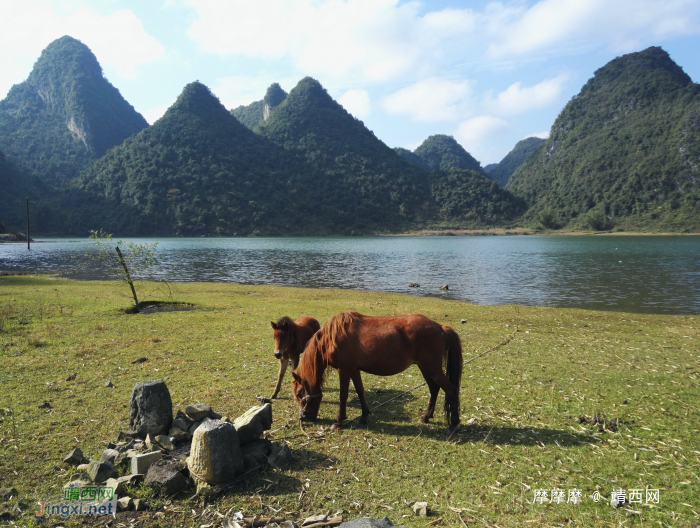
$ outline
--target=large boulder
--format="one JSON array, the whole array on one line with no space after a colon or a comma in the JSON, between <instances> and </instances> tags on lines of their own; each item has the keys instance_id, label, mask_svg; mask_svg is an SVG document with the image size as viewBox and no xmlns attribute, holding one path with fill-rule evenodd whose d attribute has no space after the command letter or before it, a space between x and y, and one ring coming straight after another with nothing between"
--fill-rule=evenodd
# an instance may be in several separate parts
<instances>
[{"instance_id":1,"label":"large boulder","mask_svg":"<svg viewBox=\"0 0 700 528\"><path fill-rule=\"evenodd\" d=\"M238 473L243 470L243 463L237 431L233 424L216 420L212 420L202 423L193 434L188 465L191 477L214 484L220 484L232 481Z\"/></svg>"},{"instance_id":2,"label":"large boulder","mask_svg":"<svg viewBox=\"0 0 700 528\"><path fill-rule=\"evenodd\" d=\"M242 415L234 420L234 425L238 433L240 443L242 445L258 439L263 432L270 429L272 424L272 405L268 403L264 405L252 407Z\"/></svg>"},{"instance_id":3,"label":"large boulder","mask_svg":"<svg viewBox=\"0 0 700 528\"><path fill-rule=\"evenodd\" d=\"M140 382L135 385L131 395L129 426L131 430L137 432L144 439L148 433L152 435L167 434L172 424L172 403L169 391L163 380L150 380L144 382Z\"/></svg>"}]
</instances>

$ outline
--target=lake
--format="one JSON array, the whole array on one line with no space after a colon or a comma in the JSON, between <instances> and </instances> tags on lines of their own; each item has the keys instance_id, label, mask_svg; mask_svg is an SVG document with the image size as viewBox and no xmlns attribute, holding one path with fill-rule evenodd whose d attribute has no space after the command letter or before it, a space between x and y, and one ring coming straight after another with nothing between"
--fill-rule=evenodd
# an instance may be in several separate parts
<instances>
[{"instance_id":1,"label":"lake","mask_svg":"<svg viewBox=\"0 0 700 528\"><path fill-rule=\"evenodd\" d=\"M151 280L233 282L247 284L270 284L320 288L346 288L436 296L482 304L518 303L528 305L589 308L593 309L651 313L700 314L700 236L614 236L481 236L238 238L192 238L128 239L137 243L157 243L159 263L143 277ZM0 244L0 271L56 272L66 277L83 280L112 278L107 267L98 265L86 256L94 247L94 241L86 239L45 239L33 244L30 252L24 244ZM449 290L443 293L438 287L448 284ZM411 282L420 284L420 288L408 288Z\"/></svg>"}]
</instances>

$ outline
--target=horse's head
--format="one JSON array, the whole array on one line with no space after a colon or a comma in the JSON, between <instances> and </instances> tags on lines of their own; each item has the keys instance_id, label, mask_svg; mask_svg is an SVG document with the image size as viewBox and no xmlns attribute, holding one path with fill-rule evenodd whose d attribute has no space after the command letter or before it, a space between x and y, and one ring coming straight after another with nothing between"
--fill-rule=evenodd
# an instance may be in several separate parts
<instances>
[{"instance_id":1,"label":"horse's head","mask_svg":"<svg viewBox=\"0 0 700 528\"><path fill-rule=\"evenodd\" d=\"M297 372L293 371L292 374L293 380L292 384L293 388L293 396L300 405L301 409L300 418L305 421L312 421L316 420L321 402L322 394L319 388L318 393L313 393L310 389L308 382L300 376Z\"/></svg>"},{"instance_id":2,"label":"horse's head","mask_svg":"<svg viewBox=\"0 0 700 528\"><path fill-rule=\"evenodd\" d=\"M274 332L275 349L274 356L278 359L289 359L290 353L296 345L296 337L290 324L291 320L285 317L284 317L277 322L270 322Z\"/></svg>"}]
</instances>

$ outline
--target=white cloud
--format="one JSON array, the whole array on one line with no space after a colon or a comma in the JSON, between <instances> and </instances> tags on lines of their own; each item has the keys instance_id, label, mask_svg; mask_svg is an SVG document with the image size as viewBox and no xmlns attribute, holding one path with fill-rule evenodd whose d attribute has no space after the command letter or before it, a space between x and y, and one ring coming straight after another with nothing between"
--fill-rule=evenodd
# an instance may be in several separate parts
<instances>
[{"instance_id":1,"label":"white cloud","mask_svg":"<svg viewBox=\"0 0 700 528\"><path fill-rule=\"evenodd\" d=\"M0 34L0 94L6 93L10 86L24 80L43 49L52 41L65 35L69 35L80 40L90 48L103 66L113 67L120 77L135 77L139 66L159 58L163 55L164 49L157 39L146 32L140 19L129 9L117 10L105 15L100 15L82 3L73 3L70 8L58 9L49 0L3 0L0 4L0 18L3 22L3 30Z\"/></svg>"},{"instance_id":2,"label":"white cloud","mask_svg":"<svg viewBox=\"0 0 700 528\"><path fill-rule=\"evenodd\" d=\"M238 55L271 59L290 58L299 70L316 76L357 81L380 82L431 70L430 61L445 55L445 44L456 37L460 39L474 29L476 17L470 9L447 9L421 15L419 2L401 3L397 0L257 0L253 2L242 0L186 0L197 13L187 32L203 50L222 55Z\"/></svg>"},{"instance_id":3,"label":"white cloud","mask_svg":"<svg viewBox=\"0 0 700 528\"><path fill-rule=\"evenodd\" d=\"M506 6L499 3L491 4L485 13L490 57L501 58L512 56L525 56L540 53L556 55L574 48L590 47L601 44L617 51L631 51L646 42L659 40L664 38L700 32L700 3L695 0L541 0L528 8L524 5Z\"/></svg>"},{"instance_id":4,"label":"white cloud","mask_svg":"<svg viewBox=\"0 0 700 528\"><path fill-rule=\"evenodd\" d=\"M470 97L472 93L471 81L453 81L434 77L430 77L403 88L383 99L383 106L388 113L406 115L417 121L427 122L450 121L458 121L462 119L472 111L473 105Z\"/></svg>"},{"instance_id":5,"label":"white cloud","mask_svg":"<svg viewBox=\"0 0 700 528\"><path fill-rule=\"evenodd\" d=\"M503 157L502 149L493 145L500 143L496 139L510 128L509 124L502 118L489 115L480 115L459 123L458 127L454 134L455 139L473 156L482 163L482 167L486 163L498 161Z\"/></svg>"},{"instance_id":6,"label":"white cloud","mask_svg":"<svg viewBox=\"0 0 700 528\"><path fill-rule=\"evenodd\" d=\"M493 99L488 93L484 104L488 111L501 115L514 115L531 109L544 107L554 102L560 95L566 78L564 75L551 79L547 79L533 86L527 87L523 87L519 81L511 85L505 90L501 92Z\"/></svg>"},{"instance_id":7,"label":"white cloud","mask_svg":"<svg viewBox=\"0 0 700 528\"><path fill-rule=\"evenodd\" d=\"M369 94L365 89L350 89L338 98L338 102L350 113L354 116L360 119L365 119L371 114L371 102Z\"/></svg>"}]
</instances>

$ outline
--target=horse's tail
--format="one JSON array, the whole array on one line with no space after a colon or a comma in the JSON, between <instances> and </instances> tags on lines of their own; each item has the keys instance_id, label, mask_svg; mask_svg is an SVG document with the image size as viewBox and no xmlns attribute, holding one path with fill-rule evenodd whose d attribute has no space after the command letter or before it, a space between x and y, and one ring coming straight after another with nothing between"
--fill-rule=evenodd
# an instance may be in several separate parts
<instances>
[{"instance_id":1,"label":"horse's tail","mask_svg":"<svg viewBox=\"0 0 700 528\"><path fill-rule=\"evenodd\" d=\"M460 410L460 404L459 395L463 366L462 351L461 342L458 334L450 326L442 326L442 329L446 345L444 354L446 374L450 382L455 386L456 390L455 398L449 398L446 393L444 409L448 423L455 424L459 422Z\"/></svg>"}]
</instances>

